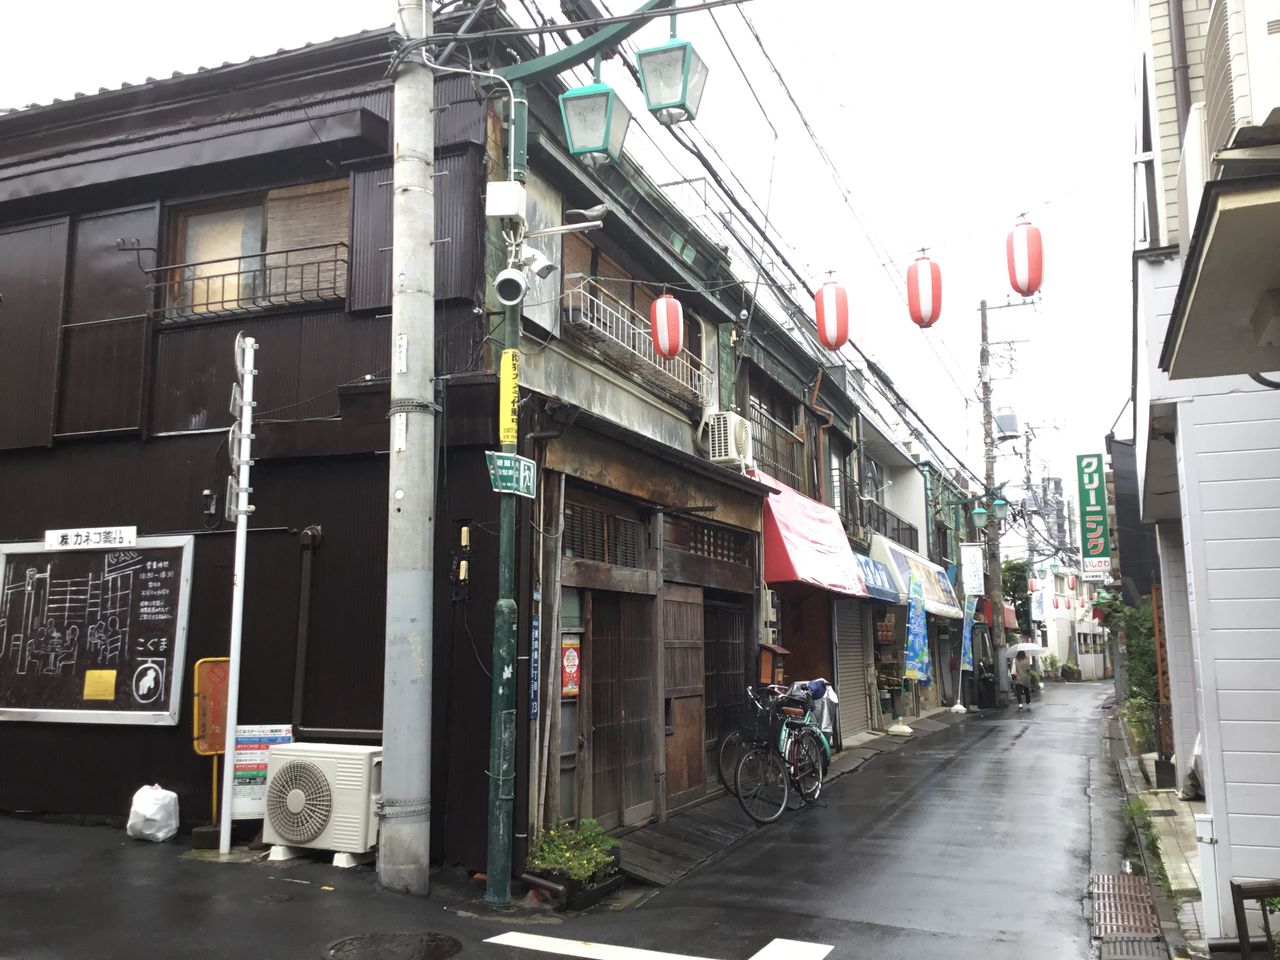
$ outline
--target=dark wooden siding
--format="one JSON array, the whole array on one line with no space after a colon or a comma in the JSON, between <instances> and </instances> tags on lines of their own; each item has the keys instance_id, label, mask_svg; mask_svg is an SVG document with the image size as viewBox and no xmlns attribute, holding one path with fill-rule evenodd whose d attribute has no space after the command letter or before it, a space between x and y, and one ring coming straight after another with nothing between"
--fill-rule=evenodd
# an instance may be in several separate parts
<instances>
[{"instance_id":1,"label":"dark wooden siding","mask_svg":"<svg viewBox=\"0 0 1280 960\"><path fill-rule=\"evenodd\" d=\"M436 156L435 201L435 298L477 300L484 280L480 273L483 262L484 224L481 189L485 180L483 151L477 146ZM352 311L389 308L392 290L391 264L392 226L392 168L388 166L353 173L351 184L352 209L351 228L351 273L349 306Z\"/></svg>"},{"instance_id":2,"label":"dark wooden siding","mask_svg":"<svg viewBox=\"0 0 1280 960\"><path fill-rule=\"evenodd\" d=\"M351 176L351 203L349 308L354 311L388 307L391 301L392 283L391 279L392 177L391 167L380 167L372 170L356 171Z\"/></svg>"},{"instance_id":3,"label":"dark wooden siding","mask_svg":"<svg viewBox=\"0 0 1280 960\"><path fill-rule=\"evenodd\" d=\"M229 426L232 419L228 406L231 388L234 381L233 345L238 330L258 340L256 396L259 419L295 420L338 415L338 390L342 385L385 374L390 363L389 319L330 312L264 315L227 323L196 324L182 329L165 330L157 336L153 400L152 433L169 433Z\"/></svg>"},{"instance_id":4,"label":"dark wooden siding","mask_svg":"<svg viewBox=\"0 0 1280 960\"><path fill-rule=\"evenodd\" d=\"M435 140L437 148L462 143L481 145L485 142L485 102L483 93L478 90L475 80L467 76L439 76L435 84Z\"/></svg>"},{"instance_id":5,"label":"dark wooden siding","mask_svg":"<svg viewBox=\"0 0 1280 960\"><path fill-rule=\"evenodd\" d=\"M66 322L63 328L57 434L74 434L141 428L148 322L145 316L151 304L151 292L136 254L116 249L117 238L137 238L144 247L155 247L158 234L158 208L155 204L80 218L75 224ZM154 255L144 251L142 265L151 267Z\"/></svg>"},{"instance_id":6,"label":"dark wooden siding","mask_svg":"<svg viewBox=\"0 0 1280 960\"><path fill-rule=\"evenodd\" d=\"M189 531L197 533L181 714L176 728L0 722L0 753L7 773L0 780L0 808L125 816L130 794L144 783L158 782L179 792L182 814L189 821L208 817L209 761L191 752L190 667L200 657L225 655L228 641L233 539L227 523L208 531L201 510L201 489L218 486L227 468L220 437L207 435L157 439L145 445L128 438L96 443L63 443L49 451L14 452L0 456L0 501L7 504L4 539L41 539L46 527L124 523L137 524L140 534ZM242 704L243 722L290 722L302 551L295 532L312 523L322 527L326 540L315 552L304 719L314 726L380 728L383 614L385 599L385 517L387 462L385 455L262 462L255 467L253 528L248 541Z\"/></svg>"},{"instance_id":7,"label":"dark wooden siding","mask_svg":"<svg viewBox=\"0 0 1280 960\"><path fill-rule=\"evenodd\" d=\"M52 440L58 345L64 300L69 221L63 219L0 231L0 355L0 449L46 445Z\"/></svg>"}]
</instances>

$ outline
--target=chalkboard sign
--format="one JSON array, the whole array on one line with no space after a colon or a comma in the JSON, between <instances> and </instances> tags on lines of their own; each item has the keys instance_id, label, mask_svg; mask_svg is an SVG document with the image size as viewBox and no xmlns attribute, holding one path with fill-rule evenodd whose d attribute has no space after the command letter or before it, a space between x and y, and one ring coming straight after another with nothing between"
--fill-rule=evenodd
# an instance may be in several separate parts
<instances>
[{"instance_id":1,"label":"chalkboard sign","mask_svg":"<svg viewBox=\"0 0 1280 960\"><path fill-rule=\"evenodd\" d=\"M190 587L193 536L138 538L136 547L113 550L48 550L43 542L0 545L4 589L0 593L0 720L175 725L179 714Z\"/></svg>"}]
</instances>

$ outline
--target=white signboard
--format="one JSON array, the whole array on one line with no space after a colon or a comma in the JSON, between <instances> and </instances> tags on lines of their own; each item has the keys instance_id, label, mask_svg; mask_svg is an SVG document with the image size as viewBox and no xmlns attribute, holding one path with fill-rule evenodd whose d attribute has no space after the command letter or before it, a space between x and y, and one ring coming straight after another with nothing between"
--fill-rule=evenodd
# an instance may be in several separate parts
<instances>
[{"instance_id":1,"label":"white signboard","mask_svg":"<svg viewBox=\"0 0 1280 960\"><path fill-rule=\"evenodd\" d=\"M984 545L980 543L961 543L962 588L966 596L983 596L985 592L984 564Z\"/></svg>"},{"instance_id":2,"label":"white signboard","mask_svg":"<svg viewBox=\"0 0 1280 960\"><path fill-rule=\"evenodd\" d=\"M263 819L266 814L266 779L269 747L275 744L293 742L292 725L237 725L233 761L234 765L231 814L233 819Z\"/></svg>"},{"instance_id":3,"label":"white signboard","mask_svg":"<svg viewBox=\"0 0 1280 960\"><path fill-rule=\"evenodd\" d=\"M44 546L46 550L97 549L131 547L137 546L137 526L113 526L115 527L75 528L46 530Z\"/></svg>"},{"instance_id":4,"label":"white signboard","mask_svg":"<svg viewBox=\"0 0 1280 960\"><path fill-rule=\"evenodd\" d=\"M1091 570L1086 567L1082 575L1082 580L1086 582L1099 582L1104 583L1109 580L1110 564L1108 560L1108 565L1106 571L1098 570Z\"/></svg>"}]
</instances>

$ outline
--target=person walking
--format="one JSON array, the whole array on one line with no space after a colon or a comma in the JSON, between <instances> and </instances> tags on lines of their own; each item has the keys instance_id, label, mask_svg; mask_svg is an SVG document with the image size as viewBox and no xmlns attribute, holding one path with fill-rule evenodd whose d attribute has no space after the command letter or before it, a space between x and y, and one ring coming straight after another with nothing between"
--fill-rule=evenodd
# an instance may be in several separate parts
<instances>
[{"instance_id":1,"label":"person walking","mask_svg":"<svg viewBox=\"0 0 1280 960\"><path fill-rule=\"evenodd\" d=\"M1024 697L1025 699L1025 707L1029 709L1030 705L1032 681L1030 663L1025 650L1020 650L1016 655L1014 663L1014 679L1019 711L1024 710Z\"/></svg>"}]
</instances>

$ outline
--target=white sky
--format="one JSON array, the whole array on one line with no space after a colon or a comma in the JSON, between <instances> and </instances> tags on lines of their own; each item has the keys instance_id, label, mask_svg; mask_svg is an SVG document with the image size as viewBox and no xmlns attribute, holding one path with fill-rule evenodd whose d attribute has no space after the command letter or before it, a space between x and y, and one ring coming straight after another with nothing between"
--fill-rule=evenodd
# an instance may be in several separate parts
<instances>
[{"instance_id":1,"label":"white sky","mask_svg":"<svg viewBox=\"0 0 1280 960\"><path fill-rule=\"evenodd\" d=\"M1063 4L1039 0L893 0L752 0L743 7L835 162L873 247L836 189L735 8L714 13L779 133L776 141L707 12L681 16L678 28L710 65L710 77L694 135L715 145L760 204L768 202L772 224L815 284L833 270L851 293L853 336L970 467L981 473L981 420L977 403L978 301L1003 305L1010 297L1004 254L1005 234L1023 210L1041 228L1047 253L1041 306L993 312L992 339L1019 340L1013 377L996 382L995 406L1015 405L1023 421L1041 425L1035 455L1074 490L1074 454L1097 451L1129 392L1133 28L1130 4L1107 0ZM108 4L66 0L55 8L13 4L4 13L5 55L0 61L0 106L18 106L242 59L391 23L396 5L388 0L223 0L215 5L136 0ZM660 182L702 173L643 110L642 96L614 60L604 72L638 116L627 143ZM913 327L903 301L906 269L921 245L942 265L944 290L941 320L927 333ZM667 36L666 18L639 33L635 45L650 46ZM1002 460L998 480L1021 478L1021 463ZM546 14L562 19L556 0L539 0ZM633 8L630 0L609 0L614 13ZM1116 433L1130 435L1127 411Z\"/></svg>"}]
</instances>

